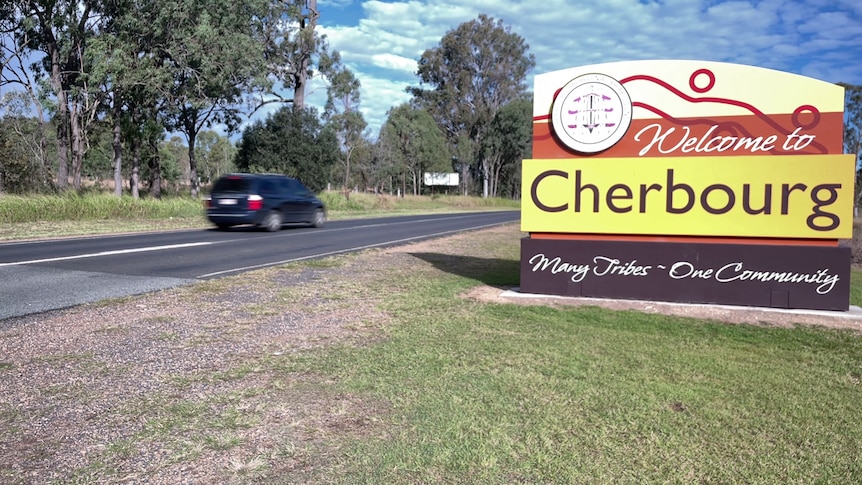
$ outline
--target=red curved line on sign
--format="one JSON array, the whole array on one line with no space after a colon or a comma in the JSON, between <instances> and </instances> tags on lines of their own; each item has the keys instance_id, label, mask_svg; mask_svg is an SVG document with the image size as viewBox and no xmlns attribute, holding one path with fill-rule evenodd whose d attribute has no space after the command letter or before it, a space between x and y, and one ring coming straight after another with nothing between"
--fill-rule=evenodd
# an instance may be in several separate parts
<instances>
[{"instance_id":1,"label":"red curved line on sign","mask_svg":"<svg viewBox=\"0 0 862 485\"><path fill-rule=\"evenodd\" d=\"M786 128L776 123L768 116L752 105L740 101L723 98L711 97L703 97L697 98L689 96L666 82L660 79L647 75L635 75L624 79L619 83L624 84L632 81L641 80L652 82L666 89L681 98L692 103L704 103L711 102L739 107L747 110L754 114L769 125L778 130L786 131ZM820 113L812 105L815 112ZM819 116L816 122L819 123ZM817 125L813 123L812 127Z\"/></svg>"},{"instance_id":2,"label":"red curved line on sign","mask_svg":"<svg viewBox=\"0 0 862 485\"><path fill-rule=\"evenodd\" d=\"M647 75L636 75L624 79L619 83L623 84L637 80L643 80L652 82L661 86L675 94L679 97L687 101L694 103L714 102L720 104L728 104L746 109L759 116L764 116L766 115L752 105L740 101L723 98L711 97L705 97L695 98L684 93L663 80Z\"/></svg>"},{"instance_id":3,"label":"red curved line on sign","mask_svg":"<svg viewBox=\"0 0 862 485\"><path fill-rule=\"evenodd\" d=\"M819 110L815 107L811 105L802 105L795 110L792 116L792 120L800 127L804 129L809 129L818 125L821 118L821 114ZM814 120L808 124L802 124L799 120L799 116L805 111L809 112L814 116Z\"/></svg>"}]
</instances>

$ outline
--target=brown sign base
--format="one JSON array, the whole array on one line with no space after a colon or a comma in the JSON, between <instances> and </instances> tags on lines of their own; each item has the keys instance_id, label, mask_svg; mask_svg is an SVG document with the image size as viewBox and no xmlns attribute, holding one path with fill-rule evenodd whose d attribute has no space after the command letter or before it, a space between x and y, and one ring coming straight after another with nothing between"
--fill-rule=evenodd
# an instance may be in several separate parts
<instances>
[{"instance_id":1,"label":"brown sign base","mask_svg":"<svg viewBox=\"0 0 862 485\"><path fill-rule=\"evenodd\" d=\"M537 239L523 238L521 244L521 292L567 296L630 299L692 303L708 303L768 307L847 311L849 307L850 273L850 249L845 247L724 244Z\"/></svg>"}]
</instances>

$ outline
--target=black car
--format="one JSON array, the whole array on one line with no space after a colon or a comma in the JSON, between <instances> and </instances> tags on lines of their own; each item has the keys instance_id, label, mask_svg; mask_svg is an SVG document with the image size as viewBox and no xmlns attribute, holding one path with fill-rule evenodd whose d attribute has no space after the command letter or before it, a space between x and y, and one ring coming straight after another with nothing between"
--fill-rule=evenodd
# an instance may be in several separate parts
<instances>
[{"instance_id":1,"label":"black car","mask_svg":"<svg viewBox=\"0 0 862 485\"><path fill-rule=\"evenodd\" d=\"M326 220L326 213L324 205L321 200L298 180L283 175L269 174L252 174L236 173L223 176L216 181L210 197L206 202L207 218L220 229L226 229L232 226L250 224L264 228L269 231L278 231L285 223L305 223L317 228L323 226Z\"/></svg>"}]
</instances>

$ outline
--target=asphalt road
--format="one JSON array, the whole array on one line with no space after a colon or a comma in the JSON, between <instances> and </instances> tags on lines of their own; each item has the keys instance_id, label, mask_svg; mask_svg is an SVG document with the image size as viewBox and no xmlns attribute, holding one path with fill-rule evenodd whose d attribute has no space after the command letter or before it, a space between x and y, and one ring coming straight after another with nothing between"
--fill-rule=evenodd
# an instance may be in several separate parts
<instances>
[{"instance_id":1,"label":"asphalt road","mask_svg":"<svg viewBox=\"0 0 862 485\"><path fill-rule=\"evenodd\" d=\"M0 320L112 298L133 295L287 263L368 249L408 243L518 221L521 215L518 211L486 212L393 217L329 222L322 228L287 228L274 234L246 228L235 228L229 231L197 230L76 238L30 242L0 243Z\"/></svg>"}]
</instances>

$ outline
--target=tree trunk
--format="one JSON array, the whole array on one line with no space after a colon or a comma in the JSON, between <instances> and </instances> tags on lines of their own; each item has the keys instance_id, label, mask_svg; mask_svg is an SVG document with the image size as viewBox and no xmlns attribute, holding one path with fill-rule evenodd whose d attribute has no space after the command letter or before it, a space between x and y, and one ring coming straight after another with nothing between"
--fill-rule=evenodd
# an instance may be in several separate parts
<instances>
[{"instance_id":1,"label":"tree trunk","mask_svg":"<svg viewBox=\"0 0 862 485\"><path fill-rule=\"evenodd\" d=\"M151 154L149 159L150 179L150 196L156 199L161 199L161 184L162 180L161 173L159 149L157 138L151 135L148 138Z\"/></svg>"},{"instance_id":2,"label":"tree trunk","mask_svg":"<svg viewBox=\"0 0 862 485\"><path fill-rule=\"evenodd\" d=\"M75 190L81 190L81 175L84 151L83 132L80 107L77 101L72 101L71 106L69 120L71 132L71 147L73 178L73 186Z\"/></svg>"},{"instance_id":3,"label":"tree trunk","mask_svg":"<svg viewBox=\"0 0 862 485\"><path fill-rule=\"evenodd\" d=\"M461 179L460 183L463 188L462 195L467 197L468 193L468 168L467 164L463 163L461 165Z\"/></svg>"},{"instance_id":4,"label":"tree trunk","mask_svg":"<svg viewBox=\"0 0 862 485\"><path fill-rule=\"evenodd\" d=\"M319 15L316 5L316 0L306 0L308 12L304 12L304 15L300 22L300 61L294 74L294 106L300 110L304 109L305 97L305 91L307 83L308 71L312 55L315 48L313 44L313 32L316 26L316 22ZM308 41L312 45L305 45Z\"/></svg>"},{"instance_id":5,"label":"tree trunk","mask_svg":"<svg viewBox=\"0 0 862 485\"><path fill-rule=\"evenodd\" d=\"M122 155L121 124L121 107L119 102L115 99L115 104L113 108L113 119L112 135L113 157L114 179L115 186L114 193L117 197L122 197Z\"/></svg>"},{"instance_id":6,"label":"tree trunk","mask_svg":"<svg viewBox=\"0 0 862 485\"><path fill-rule=\"evenodd\" d=\"M130 187L133 199L139 199L140 167L140 147L137 140L133 139L131 143L132 159L132 173L130 181Z\"/></svg>"},{"instance_id":7,"label":"tree trunk","mask_svg":"<svg viewBox=\"0 0 862 485\"><path fill-rule=\"evenodd\" d=\"M489 196L489 187L488 172L487 167L483 166L483 198L488 198Z\"/></svg>"},{"instance_id":8,"label":"tree trunk","mask_svg":"<svg viewBox=\"0 0 862 485\"><path fill-rule=\"evenodd\" d=\"M187 132L188 143L189 167L189 178L191 189L191 194L192 198L197 198L199 193L200 185L198 176L195 150L196 136L196 131L193 129Z\"/></svg>"},{"instance_id":9,"label":"tree trunk","mask_svg":"<svg viewBox=\"0 0 862 485\"><path fill-rule=\"evenodd\" d=\"M68 125L69 119L67 94L63 87L59 47L53 42L48 44L51 60L51 83L57 97L57 183L59 191L65 191L68 187Z\"/></svg>"}]
</instances>

